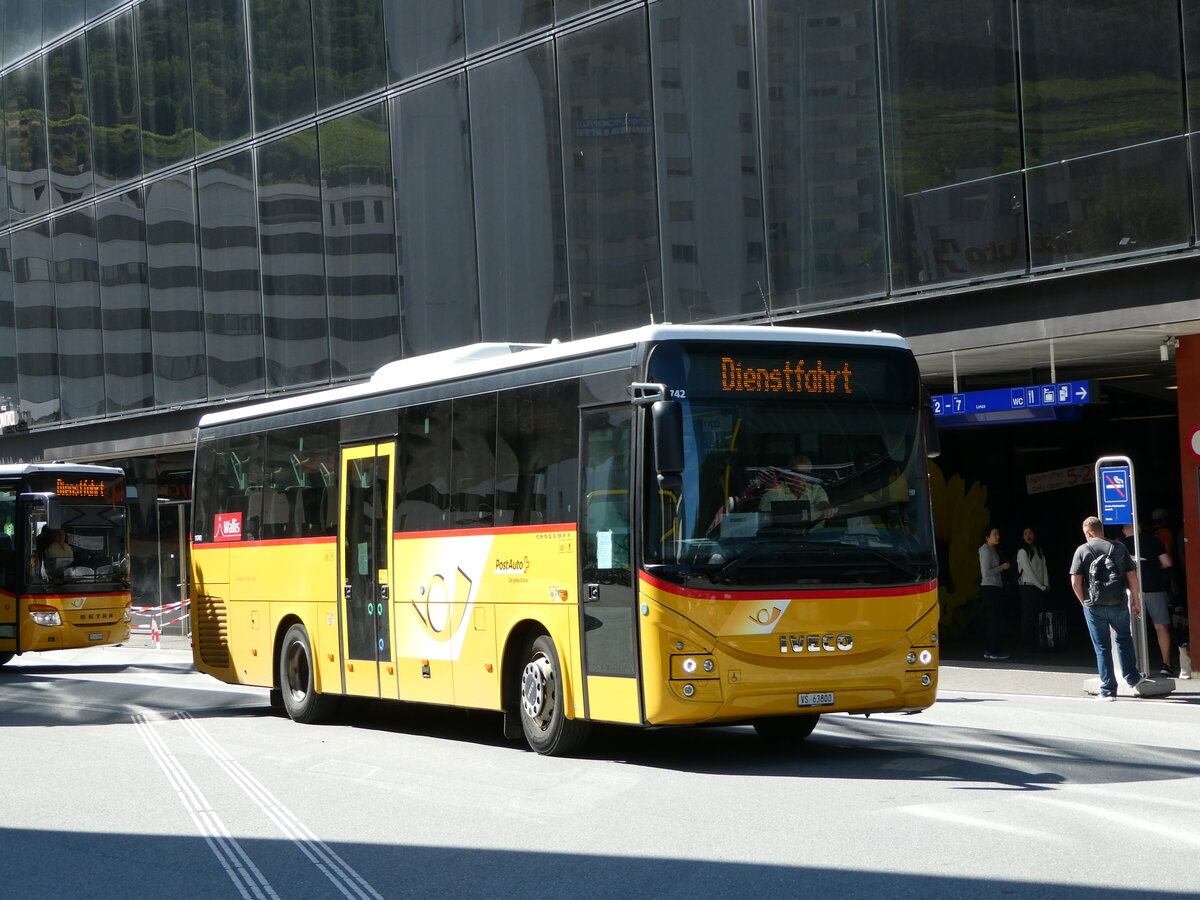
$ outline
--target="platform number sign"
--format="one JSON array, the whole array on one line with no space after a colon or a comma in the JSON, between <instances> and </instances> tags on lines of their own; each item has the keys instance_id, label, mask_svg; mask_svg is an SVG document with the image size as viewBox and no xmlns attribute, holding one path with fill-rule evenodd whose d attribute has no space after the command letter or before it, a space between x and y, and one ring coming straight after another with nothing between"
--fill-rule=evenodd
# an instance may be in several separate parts
<instances>
[{"instance_id":1,"label":"platform number sign","mask_svg":"<svg viewBox=\"0 0 1200 900\"><path fill-rule=\"evenodd\" d=\"M1101 494L1101 518L1105 525L1120 525L1133 524L1132 488L1130 466L1100 467L1099 487Z\"/></svg>"}]
</instances>

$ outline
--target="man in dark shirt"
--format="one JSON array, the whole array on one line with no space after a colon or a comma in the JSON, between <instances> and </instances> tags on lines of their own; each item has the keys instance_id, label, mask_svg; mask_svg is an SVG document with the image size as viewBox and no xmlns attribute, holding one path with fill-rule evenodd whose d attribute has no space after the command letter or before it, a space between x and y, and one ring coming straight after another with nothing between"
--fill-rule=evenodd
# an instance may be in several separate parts
<instances>
[{"instance_id":1,"label":"man in dark shirt","mask_svg":"<svg viewBox=\"0 0 1200 900\"><path fill-rule=\"evenodd\" d=\"M1170 632L1169 588L1173 561L1167 550L1153 530L1146 530L1140 534L1142 603L1147 618L1153 624L1163 662L1158 676L1166 678L1175 677L1175 670L1171 667L1172 653L1172 644ZM1133 558L1135 545L1132 525L1124 525L1122 541Z\"/></svg>"}]
</instances>

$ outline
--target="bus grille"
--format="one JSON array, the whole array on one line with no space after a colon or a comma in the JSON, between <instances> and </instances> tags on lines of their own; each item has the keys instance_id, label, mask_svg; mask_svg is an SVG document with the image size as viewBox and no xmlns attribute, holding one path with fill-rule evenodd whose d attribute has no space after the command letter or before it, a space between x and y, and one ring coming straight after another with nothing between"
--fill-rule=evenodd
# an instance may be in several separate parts
<instances>
[{"instance_id":1,"label":"bus grille","mask_svg":"<svg viewBox=\"0 0 1200 900\"><path fill-rule=\"evenodd\" d=\"M201 596L194 603L193 616L194 640L201 660L207 665L214 667L228 668L230 664L228 641L228 617L225 605L221 597Z\"/></svg>"}]
</instances>

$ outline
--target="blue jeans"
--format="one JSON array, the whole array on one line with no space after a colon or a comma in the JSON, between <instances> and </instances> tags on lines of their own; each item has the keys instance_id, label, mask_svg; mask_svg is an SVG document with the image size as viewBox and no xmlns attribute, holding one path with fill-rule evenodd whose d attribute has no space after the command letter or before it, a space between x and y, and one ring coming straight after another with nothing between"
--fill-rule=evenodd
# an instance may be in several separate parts
<instances>
[{"instance_id":1,"label":"blue jeans","mask_svg":"<svg viewBox=\"0 0 1200 900\"><path fill-rule=\"evenodd\" d=\"M1125 680L1131 686L1141 680L1142 675L1138 670L1133 642L1129 609L1126 605L1083 607L1084 616L1097 659L1102 695L1116 695L1117 684L1113 666L1111 641L1109 635L1110 629L1115 635L1118 656Z\"/></svg>"}]
</instances>

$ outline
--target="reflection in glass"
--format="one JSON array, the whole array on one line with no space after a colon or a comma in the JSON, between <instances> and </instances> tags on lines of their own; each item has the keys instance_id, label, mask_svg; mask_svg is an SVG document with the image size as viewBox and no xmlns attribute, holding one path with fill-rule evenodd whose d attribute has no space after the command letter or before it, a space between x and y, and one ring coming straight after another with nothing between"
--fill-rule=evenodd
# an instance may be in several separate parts
<instances>
[{"instance_id":1,"label":"reflection in glass","mask_svg":"<svg viewBox=\"0 0 1200 900\"><path fill-rule=\"evenodd\" d=\"M267 381L268 390L328 381L330 373L319 162L315 127L258 147L258 190Z\"/></svg>"},{"instance_id":2,"label":"reflection in glass","mask_svg":"<svg viewBox=\"0 0 1200 900\"><path fill-rule=\"evenodd\" d=\"M385 49L381 0L311 0L313 14L318 108L325 109L383 86L386 78Z\"/></svg>"},{"instance_id":3,"label":"reflection in glass","mask_svg":"<svg viewBox=\"0 0 1200 900\"><path fill-rule=\"evenodd\" d=\"M394 154L396 235L404 328L404 355L413 355L465 344L479 339L479 313L476 268L466 87L463 77L455 75L392 100L392 149Z\"/></svg>"},{"instance_id":4,"label":"reflection in glass","mask_svg":"<svg viewBox=\"0 0 1200 900\"><path fill-rule=\"evenodd\" d=\"M467 42L468 51L472 54L553 24L554 12L554 0L464 0Z\"/></svg>"},{"instance_id":5,"label":"reflection in glass","mask_svg":"<svg viewBox=\"0 0 1200 900\"><path fill-rule=\"evenodd\" d=\"M59 206L91 195L93 191L91 153L91 126L86 89L86 74L84 60L84 38L81 36L50 51L46 56L47 78L47 108L52 206Z\"/></svg>"},{"instance_id":6,"label":"reflection in glass","mask_svg":"<svg viewBox=\"0 0 1200 900\"><path fill-rule=\"evenodd\" d=\"M667 319L679 323L761 313L767 284L763 211L750 40L749 5L745 3L699 4L667 0L651 7L660 197L664 215L663 257Z\"/></svg>"},{"instance_id":7,"label":"reflection in glass","mask_svg":"<svg viewBox=\"0 0 1200 900\"><path fill-rule=\"evenodd\" d=\"M1187 113L1186 128L1190 135L1200 130L1200 0L1182 0L1182 21L1184 33L1184 45L1185 94L1187 98ZM1190 151L1189 156L1192 161L1192 177L1194 232L1200 234L1200 144L1197 137L1189 137Z\"/></svg>"},{"instance_id":8,"label":"reflection in glass","mask_svg":"<svg viewBox=\"0 0 1200 900\"><path fill-rule=\"evenodd\" d=\"M43 90L42 59L36 59L3 76L6 136L5 144L8 182L8 205L14 218L21 218L48 210L48 170L46 120Z\"/></svg>"},{"instance_id":9,"label":"reflection in glass","mask_svg":"<svg viewBox=\"0 0 1200 900\"><path fill-rule=\"evenodd\" d=\"M104 346L104 378L108 415L116 415L126 411L150 408L154 404L153 381L153 363L146 258L146 232L141 188L137 188L97 202L96 214L100 292Z\"/></svg>"},{"instance_id":10,"label":"reflection in glass","mask_svg":"<svg viewBox=\"0 0 1200 900\"><path fill-rule=\"evenodd\" d=\"M495 503L496 426L497 402L495 393L481 396L454 400L451 433L450 475L451 479L450 492L449 524L451 528L492 527L494 523Z\"/></svg>"},{"instance_id":11,"label":"reflection in glass","mask_svg":"<svg viewBox=\"0 0 1200 900\"><path fill-rule=\"evenodd\" d=\"M1106 0L1080 0L1067 4L1051 0L1026 0L1018 5L1022 77L1022 94L1027 164L1032 166L1127 146L1183 132L1179 47L1178 6L1151 0L1133 0L1117 3Z\"/></svg>"},{"instance_id":12,"label":"reflection in glass","mask_svg":"<svg viewBox=\"0 0 1200 900\"><path fill-rule=\"evenodd\" d=\"M560 46L559 59L573 337L581 338L663 319L654 172L654 149L645 11L628 14L563 37Z\"/></svg>"},{"instance_id":13,"label":"reflection in glass","mask_svg":"<svg viewBox=\"0 0 1200 900\"><path fill-rule=\"evenodd\" d=\"M472 146L479 261L482 340L544 341L570 338L565 254L560 137L552 45L544 44L502 59L469 73L472 120Z\"/></svg>"},{"instance_id":14,"label":"reflection in glass","mask_svg":"<svg viewBox=\"0 0 1200 900\"><path fill-rule=\"evenodd\" d=\"M994 177L1020 170L1016 85L1011 6L1009 0L973 0L937 7L915 0L901 0L884 6L887 28L883 93L891 219L893 287L908 288L939 281L969 279L1026 269L1024 184L1018 175Z\"/></svg>"},{"instance_id":15,"label":"reflection in glass","mask_svg":"<svg viewBox=\"0 0 1200 900\"><path fill-rule=\"evenodd\" d=\"M145 206L147 270L150 293L151 329L153 337L153 392L156 404L167 405L205 399L207 395L205 347L199 273L199 244L192 173L185 172L147 185Z\"/></svg>"},{"instance_id":16,"label":"reflection in glass","mask_svg":"<svg viewBox=\"0 0 1200 900\"><path fill-rule=\"evenodd\" d=\"M86 0L41 0L45 41L47 43L83 24L87 10ZM90 4L93 17L96 15L97 1L93 0Z\"/></svg>"},{"instance_id":17,"label":"reflection in glass","mask_svg":"<svg viewBox=\"0 0 1200 900\"><path fill-rule=\"evenodd\" d=\"M10 237L6 234L0 236L0 408L7 410L16 409L18 393L17 354L14 314L13 283L13 264Z\"/></svg>"},{"instance_id":18,"label":"reflection in glass","mask_svg":"<svg viewBox=\"0 0 1200 900\"><path fill-rule=\"evenodd\" d=\"M141 141L139 124L133 34L132 13L125 13L88 32L87 45L93 131L94 159L97 187L105 188L141 175Z\"/></svg>"},{"instance_id":19,"label":"reflection in glass","mask_svg":"<svg viewBox=\"0 0 1200 900\"><path fill-rule=\"evenodd\" d=\"M30 425L58 422L60 409L57 330L54 304L53 261L49 223L42 222L11 233L14 308L18 350L17 357L19 409Z\"/></svg>"},{"instance_id":20,"label":"reflection in glass","mask_svg":"<svg viewBox=\"0 0 1200 900\"><path fill-rule=\"evenodd\" d=\"M100 311L95 218L91 206L56 217L53 221L54 277L61 402L61 417L64 422L103 415L105 411L103 348L104 337Z\"/></svg>"},{"instance_id":21,"label":"reflection in glass","mask_svg":"<svg viewBox=\"0 0 1200 900\"><path fill-rule=\"evenodd\" d=\"M886 288L882 182L877 108L874 4L868 0L765 0L766 46L761 52L766 103L765 140L768 159L766 183L769 259L772 282L772 307L788 308L882 292Z\"/></svg>"},{"instance_id":22,"label":"reflection in glass","mask_svg":"<svg viewBox=\"0 0 1200 900\"><path fill-rule=\"evenodd\" d=\"M148 173L192 157L195 153L193 125L190 57L188 43L187 9L185 0L144 0L135 10L137 17L138 52L143 160Z\"/></svg>"},{"instance_id":23,"label":"reflection in glass","mask_svg":"<svg viewBox=\"0 0 1200 900\"><path fill-rule=\"evenodd\" d=\"M249 84L245 24L242 0L188 0L189 24L197 153L201 153L230 143L250 133Z\"/></svg>"},{"instance_id":24,"label":"reflection in glass","mask_svg":"<svg viewBox=\"0 0 1200 900\"><path fill-rule=\"evenodd\" d=\"M1188 243L1190 235L1190 212L1185 138L1180 138L1094 155L1032 170L1028 177L1031 252L1034 266L1059 265L1066 262L1116 255Z\"/></svg>"},{"instance_id":25,"label":"reflection in glass","mask_svg":"<svg viewBox=\"0 0 1200 900\"><path fill-rule=\"evenodd\" d=\"M389 80L395 82L463 58L465 51L461 3L443 0L389 0L383 4Z\"/></svg>"},{"instance_id":26,"label":"reflection in glass","mask_svg":"<svg viewBox=\"0 0 1200 900\"><path fill-rule=\"evenodd\" d=\"M260 132L311 114L315 111L312 20L309 0L249 0L247 7L250 20L255 129Z\"/></svg>"},{"instance_id":27,"label":"reflection in glass","mask_svg":"<svg viewBox=\"0 0 1200 900\"><path fill-rule=\"evenodd\" d=\"M262 312L259 277L257 221L252 160L248 150L198 168L197 183L209 390L210 399L259 391L264 388L263 365Z\"/></svg>"},{"instance_id":28,"label":"reflection in glass","mask_svg":"<svg viewBox=\"0 0 1200 900\"><path fill-rule=\"evenodd\" d=\"M395 234L392 217L392 173L386 110L382 104L321 124L319 132L325 253L333 378L367 374L400 355L400 337Z\"/></svg>"}]
</instances>

